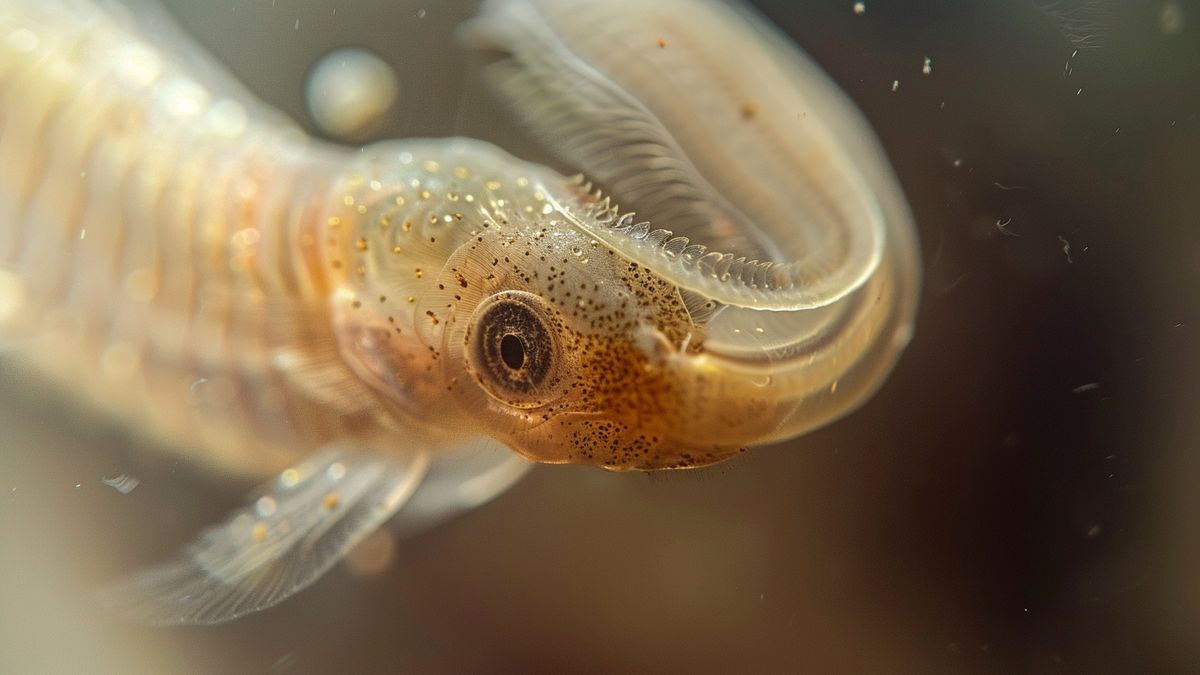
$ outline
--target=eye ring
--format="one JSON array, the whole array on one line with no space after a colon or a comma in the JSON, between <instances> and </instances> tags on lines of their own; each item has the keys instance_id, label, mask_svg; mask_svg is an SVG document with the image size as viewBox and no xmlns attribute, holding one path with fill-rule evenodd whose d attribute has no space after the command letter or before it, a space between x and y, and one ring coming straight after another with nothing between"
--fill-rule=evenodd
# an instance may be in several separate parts
<instances>
[{"instance_id":1,"label":"eye ring","mask_svg":"<svg viewBox=\"0 0 1200 675\"><path fill-rule=\"evenodd\" d=\"M508 405L523 408L539 407L549 401L559 382L560 354L559 344L545 305L536 295L520 291L505 291L491 296L476 308L466 336L468 364L485 390L494 398Z\"/></svg>"}]
</instances>

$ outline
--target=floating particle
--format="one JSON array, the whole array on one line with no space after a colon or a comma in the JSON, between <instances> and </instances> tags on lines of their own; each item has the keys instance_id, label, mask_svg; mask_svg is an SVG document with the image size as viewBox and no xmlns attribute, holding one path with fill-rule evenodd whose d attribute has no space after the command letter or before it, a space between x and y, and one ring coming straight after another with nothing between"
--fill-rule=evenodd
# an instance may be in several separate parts
<instances>
[{"instance_id":1,"label":"floating particle","mask_svg":"<svg viewBox=\"0 0 1200 675\"><path fill-rule=\"evenodd\" d=\"M891 87L891 91L894 92L898 91L900 84L899 80L894 80Z\"/></svg>"},{"instance_id":2,"label":"floating particle","mask_svg":"<svg viewBox=\"0 0 1200 675\"><path fill-rule=\"evenodd\" d=\"M660 48L664 48L668 45L664 36L659 36L656 41L657 46Z\"/></svg>"},{"instance_id":3,"label":"floating particle","mask_svg":"<svg viewBox=\"0 0 1200 675\"><path fill-rule=\"evenodd\" d=\"M757 105L752 102L745 102L741 107L740 111L743 118L748 120L753 118L757 115L758 109Z\"/></svg>"},{"instance_id":4,"label":"floating particle","mask_svg":"<svg viewBox=\"0 0 1200 675\"><path fill-rule=\"evenodd\" d=\"M865 3L860 1L853 4L853 12L857 15L861 15L865 14L866 10Z\"/></svg>"},{"instance_id":5,"label":"floating particle","mask_svg":"<svg viewBox=\"0 0 1200 675\"><path fill-rule=\"evenodd\" d=\"M922 75L930 75L932 70L932 62L931 57L925 56L923 62L921 71Z\"/></svg>"},{"instance_id":6,"label":"floating particle","mask_svg":"<svg viewBox=\"0 0 1200 675\"><path fill-rule=\"evenodd\" d=\"M1091 382L1076 387L1072 389L1072 393L1077 394L1085 393L1094 390L1099 389L1100 385L1096 382Z\"/></svg>"},{"instance_id":7,"label":"floating particle","mask_svg":"<svg viewBox=\"0 0 1200 675\"><path fill-rule=\"evenodd\" d=\"M139 479L128 474L121 474L112 478L103 478L102 481L107 486L111 487L123 495L128 494L134 490L140 483Z\"/></svg>"},{"instance_id":8,"label":"floating particle","mask_svg":"<svg viewBox=\"0 0 1200 675\"><path fill-rule=\"evenodd\" d=\"M1069 264L1074 263L1071 255L1071 245L1067 239L1060 235L1056 236L1063 245L1062 250Z\"/></svg>"},{"instance_id":9,"label":"floating particle","mask_svg":"<svg viewBox=\"0 0 1200 675\"><path fill-rule=\"evenodd\" d=\"M312 120L325 134L342 139L358 138L376 128L395 104L399 93L399 82L394 70L375 54L360 48L346 48L333 51L318 61L309 74L306 86L306 100Z\"/></svg>"}]
</instances>

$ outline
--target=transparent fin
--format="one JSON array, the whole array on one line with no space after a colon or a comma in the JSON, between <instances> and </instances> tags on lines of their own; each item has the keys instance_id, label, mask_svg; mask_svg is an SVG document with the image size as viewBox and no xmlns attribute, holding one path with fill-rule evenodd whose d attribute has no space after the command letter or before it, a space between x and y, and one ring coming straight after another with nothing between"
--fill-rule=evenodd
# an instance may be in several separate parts
<instances>
[{"instance_id":1,"label":"transparent fin","mask_svg":"<svg viewBox=\"0 0 1200 675\"><path fill-rule=\"evenodd\" d=\"M440 450L431 464L425 478L406 506L388 525L399 537L410 536L430 529L458 515L484 504L505 491L526 475L535 464L493 440L481 438L447 453Z\"/></svg>"},{"instance_id":2,"label":"transparent fin","mask_svg":"<svg viewBox=\"0 0 1200 675\"><path fill-rule=\"evenodd\" d=\"M315 582L354 546L409 502L430 464L427 453L415 453L405 458L380 458L333 449L283 473L258 491L247 506L235 512L223 523L205 531L183 549L175 560L141 571L101 591L101 601L116 612L130 618L156 624L215 624L271 607Z\"/></svg>"},{"instance_id":3,"label":"transparent fin","mask_svg":"<svg viewBox=\"0 0 1200 675\"><path fill-rule=\"evenodd\" d=\"M636 209L645 223L619 218L602 219L593 209L560 203L580 228L679 285L725 304L774 311L806 310L833 304L861 287L878 267L885 247L884 221L878 204L851 158L829 138L817 115L800 125L794 116L810 108L808 97L838 99L841 93L821 74L787 72L758 40L753 27L721 3L702 3L706 11L690 12L688 2L650 9L637 2L551 4L534 0L491 0L461 34L474 47L504 51L510 58L491 67L488 78L514 111L562 158L606 186L625 207ZM663 51L653 45L656 30L680 36L677 45ZM752 82L738 69L743 57L754 64ZM714 57L729 53L739 54L729 64ZM664 246L673 239L679 243L682 253ZM712 45L732 43L718 54ZM694 55L696 64L679 60Z\"/></svg>"}]
</instances>

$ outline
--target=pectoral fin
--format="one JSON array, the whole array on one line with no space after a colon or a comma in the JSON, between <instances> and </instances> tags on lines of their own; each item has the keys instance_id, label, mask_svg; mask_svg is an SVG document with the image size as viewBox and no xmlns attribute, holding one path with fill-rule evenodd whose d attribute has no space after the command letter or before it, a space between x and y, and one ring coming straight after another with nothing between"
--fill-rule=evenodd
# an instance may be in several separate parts
<instances>
[{"instance_id":1,"label":"pectoral fin","mask_svg":"<svg viewBox=\"0 0 1200 675\"><path fill-rule=\"evenodd\" d=\"M285 472L259 490L248 505L233 513L225 522L205 531L183 549L175 560L141 571L101 592L102 599L110 608L133 619L159 624L210 624L223 622L273 606L315 582L356 544L408 503L430 467L428 453L383 458L331 450Z\"/></svg>"}]
</instances>

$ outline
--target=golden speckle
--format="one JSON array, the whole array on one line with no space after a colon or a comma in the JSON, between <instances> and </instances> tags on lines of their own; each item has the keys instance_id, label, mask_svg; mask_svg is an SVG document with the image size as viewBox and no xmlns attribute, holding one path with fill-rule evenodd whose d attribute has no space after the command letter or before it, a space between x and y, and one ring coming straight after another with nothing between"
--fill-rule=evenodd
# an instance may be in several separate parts
<instances>
[{"instance_id":1,"label":"golden speckle","mask_svg":"<svg viewBox=\"0 0 1200 675\"><path fill-rule=\"evenodd\" d=\"M265 523L259 522L252 529L252 536L256 542L264 542L268 533L268 528Z\"/></svg>"},{"instance_id":2,"label":"golden speckle","mask_svg":"<svg viewBox=\"0 0 1200 675\"><path fill-rule=\"evenodd\" d=\"M347 206L353 206L355 203L355 198L351 195L347 195L343 197L343 204Z\"/></svg>"},{"instance_id":3,"label":"golden speckle","mask_svg":"<svg viewBox=\"0 0 1200 675\"><path fill-rule=\"evenodd\" d=\"M423 277L423 270L420 268L415 268L414 272L415 278L420 279Z\"/></svg>"},{"instance_id":4,"label":"golden speckle","mask_svg":"<svg viewBox=\"0 0 1200 675\"><path fill-rule=\"evenodd\" d=\"M322 501L323 506L328 510L332 510L339 505L340 499L336 493L331 492L325 495Z\"/></svg>"},{"instance_id":5,"label":"golden speckle","mask_svg":"<svg viewBox=\"0 0 1200 675\"><path fill-rule=\"evenodd\" d=\"M396 245L398 246L393 246L392 251L395 254L401 254L402 251L400 246Z\"/></svg>"},{"instance_id":6,"label":"golden speckle","mask_svg":"<svg viewBox=\"0 0 1200 675\"><path fill-rule=\"evenodd\" d=\"M356 242L355 247L360 251L365 251L368 249L368 245L367 241L363 238L359 238Z\"/></svg>"},{"instance_id":7,"label":"golden speckle","mask_svg":"<svg viewBox=\"0 0 1200 675\"><path fill-rule=\"evenodd\" d=\"M429 160L425 162L424 161L423 166L424 170L430 173L436 173L440 171L440 164L435 161Z\"/></svg>"},{"instance_id":8,"label":"golden speckle","mask_svg":"<svg viewBox=\"0 0 1200 675\"><path fill-rule=\"evenodd\" d=\"M456 166L453 171L455 177L462 179L469 178L469 171L466 167L460 166Z\"/></svg>"},{"instance_id":9,"label":"golden speckle","mask_svg":"<svg viewBox=\"0 0 1200 675\"><path fill-rule=\"evenodd\" d=\"M432 194L429 190L422 190L419 194L421 199L425 199L426 200L431 198Z\"/></svg>"},{"instance_id":10,"label":"golden speckle","mask_svg":"<svg viewBox=\"0 0 1200 675\"><path fill-rule=\"evenodd\" d=\"M327 222L329 226L336 229L336 228L340 227L341 223L341 219L336 216L332 216L328 218Z\"/></svg>"},{"instance_id":11,"label":"golden speckle","mask_svg":"<svg viewBox=\"0 0 1200 675\"><path fill-rule=\"evenodd\" d=\"M399 206L404 206L406 202L405 198L402 196L395 196L394 203Z\"/></svg>"},{"instance_id":12,"label":"golden speckle","mask_svg":"<svg viewBox=\"0 0 1200 675\"><path fill-rule=\"evenodd\" d=\"M667 42L664 36L659 36L656 41L657 46L661 49L667 47Z\"/></svg>"},{"instance_id":13,"label":"golden speckle","mask_svg":"<svg viewBox=\"0 0 1200 675\"><path fill-rule=\"evenodd\" d=\"M495 180L488 180L485 185L488 190L495 191L501 189L502 185L499 181Z\"/></svg>"},{"instance_id":14,"label":"golden speckle","mask_svg":"<svg viewBox=\"0 0 1200 675\"><path fill-rule=\"evenodd\" d=\"M752 119L758 114L758 108L755 103L747 101L743 103L740 110L742 118L747 120Z\"/></svg>"}]
</instances>

